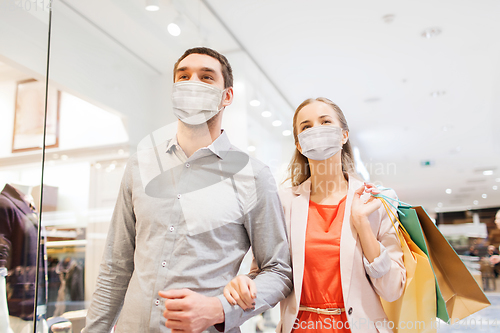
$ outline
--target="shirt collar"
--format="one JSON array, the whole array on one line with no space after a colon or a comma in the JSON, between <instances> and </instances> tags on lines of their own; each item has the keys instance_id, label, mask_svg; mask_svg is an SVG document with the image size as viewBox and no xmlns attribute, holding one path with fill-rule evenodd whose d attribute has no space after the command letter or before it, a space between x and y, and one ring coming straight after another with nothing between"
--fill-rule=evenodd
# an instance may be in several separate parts
<instances>
[{"instance_id":1,"label":"shirt collar","mask_svg":"<svg viewBox=\"0 0 500 333\"><path fill-rule=\"evenodd\" d=\"M231 147L231 144L227 135L223 129L220 135L208 146L200 149L209 149L213 154L217 155L220 159L224 159ZM182 150L177 140L177 136L174 136L167 145L166 151L167 153L171 152L174 148Z\"/></svg>"}]
</instances>

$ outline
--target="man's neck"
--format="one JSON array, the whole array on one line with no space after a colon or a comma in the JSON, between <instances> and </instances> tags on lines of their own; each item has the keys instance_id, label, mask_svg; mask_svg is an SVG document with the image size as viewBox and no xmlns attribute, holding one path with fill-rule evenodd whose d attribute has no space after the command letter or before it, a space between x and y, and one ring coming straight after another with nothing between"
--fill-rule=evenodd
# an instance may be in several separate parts
<instances>
[{"instance_id":1,"label":"man's neck","mask_svg":"<svg viewBox=\"0 0 500 333\"><path fill-rule=\"evenodd\" d=\"M177 130L177 139L178 143L188 158L194 154L198 150L208 146L214 142L221 134L221 124L220 119L212 119L208 122L197 126L187 125L183 123L179 120ZM215 117L219 118L219 114Z\"/></svg>"}]
</instances>

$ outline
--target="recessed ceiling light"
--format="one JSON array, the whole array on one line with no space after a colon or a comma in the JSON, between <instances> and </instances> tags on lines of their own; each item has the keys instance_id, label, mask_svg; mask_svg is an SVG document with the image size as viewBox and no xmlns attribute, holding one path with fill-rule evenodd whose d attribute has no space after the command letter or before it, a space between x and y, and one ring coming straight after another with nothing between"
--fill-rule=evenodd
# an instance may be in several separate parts
<instances>
[{"instance_id":1,"label":"recessed ceiling light","mask_svg":"<svg viewBox=\"0 0 500 333\"><path fill-rule=\"evenodd\" d=\"M438 97L444 96L446 93L446 91L442 91L444 90L440 91L434 91L430 93L431 97L437 98Z\"/></svg>"},{"instance_id":2,"label":"recessed ceiling light","mask_svg":"<svg viewBox=\"0 0 500 333\"><path fill-rule=\"evenodd\" d=\"M451 194L452 193L452 189L446 189L446 191L444 191L448 194Z\"/></svg>"},{"instance_id":3,"label":"recessed ceiling light","mask_svg":"<svg viewBox=\"0 0 500 333\"><path fill-rule=\"evenodd\" d=\"M61 155L61 160L67 160L68 158L68 156L66 155Z\"/></svg>"},{"instance_id":4,"label":"recessed ceiling light","mask_svg":"<svg viewBox=\"0 0 500 333\"><path fill-rule=\"evenodd\" d=\"M167 27L168 32L173 36L179 36L181 34L181 30L179 26L175 23L171 22Z\"/></svg>"},{"instance_id":5,"label":"recessed ceiling light","mask_svg":"<svg viewBox=\"0 0 500 333\"><path fill-rule=\"evenodd\" d=\"M393 14L387 14L382 17L382 19L384 22L389 24L393 22L395 18L395 15Z\"/></svg>"},{"instance_id":6,"label":"recessed ceiling light","mask_svg":"<svg viewBox=\"0 0 500 333\"><path fill-rule=\"evenodd\" d=\"M473 203L474 205L478 205L479 201L478 203L478 200L474 200Z\"/></svg>"},{"instance_id":7,"label":"recessed ceiling light","mask_svg":"<svg viewBox=\"0 0 500 333\"><path fill-rule=\"evenodd\" d=\"M254 146L248 146L247 149L249 152L252 152L256 150L256 147Z\"/></svg>"},{"instance_id":8,"label":"recessed ceiling light","mask_svg":"<svg viewBox=\"0 0 500 333\"><path fill-rule=\"evenodd\" d=\"M493 190L497 190L498 188L498 186L497 185L493 185L492 188Z\"/></svg>"},{"instance_id":9,"label":"recessed ceiling light","mask_svg":"<svg viewBox=\"0 0 500 333\"><path fill-rule=\"evenodd\" d=\"M292 133L292 131L288 130L284 130L282 133L283 136L290 136Z\"/></svg>"},{"instance_id":10,"label":"recessed ceiling light","mask_svg":"<svg viewBox=\"0 0 500 333\"><path fill-rule=\"evenodd\" d=\"M444 205L440 202L438 202L437 206L440 207L442 207Z\"/></svg>"},{"instance_id":11,"label":"recessed ceiling light","mask_svg":"<svg viewBox=\"0 0 500 333\"><path fill-rule=\"evenodd\" d=\"M159 0L146 0L146 5L145 9L148 11L158 11L159 9Z\"/></svg>"},{"instance_id":12,"label":"recessed ceiling light","mask_svg":"<svg viewBox=\"0 0 500 333\"><path fill-rule=\"evenodd\" d=\"M281 124L283 123L279 120L276 120L272 122L272 125L276 127L283 125Z\"/></svg>"},{"instance_id":13,"label":"recessed ceiling light","mask_svg":"<svg viewBox=\"0 0 500 333\"><path fill-rule=\"evenodd\" d=\"M430 27L432 28L425 29L422 33L421 35L425 38L432 38L437 36L441 33L441 29L437 27Z\"/></svg>"},{"instance_id":14,"label":"recessed ceiling light","mask_svg":"<svg viewBox=\"0 0 500 333\"><path fill-rule=\"evenodd\" d=\"M482 194L482 198L485 199L487 198L487 194Z\"/></svg>"},{"instance_id":15,"label":"recessed ceiling light","mask_svg":"<svg viewBox=\"0 0 500 333\"><path fill-rule=\"evenodd\" d=\"M259 100L255 99L251 100L249 103L250 105L256 107L261 105L259 104L261 104Z\"/></svg>"},{"instance_id":16,"label":"recessed ceiling light","mask_svg":"<svg viewBox=\"0 0 500 333\"><path fill-rule=\"evenodd\" d=\"M267 118L272 116L272 113L269 111L264 111L261 113L262 117L263 117Z\"/></svg>"},{"instance_id":17,"label":"recessed ceiling light","mask_svg":"<svg viewBox=\"0 0 500 333\"><path fill-rule=\"evenodd\" d=\"M489 175L493 175L493 170L484 170L483 173L483 175L487 176Z\"/></svg>"}]
</instances>

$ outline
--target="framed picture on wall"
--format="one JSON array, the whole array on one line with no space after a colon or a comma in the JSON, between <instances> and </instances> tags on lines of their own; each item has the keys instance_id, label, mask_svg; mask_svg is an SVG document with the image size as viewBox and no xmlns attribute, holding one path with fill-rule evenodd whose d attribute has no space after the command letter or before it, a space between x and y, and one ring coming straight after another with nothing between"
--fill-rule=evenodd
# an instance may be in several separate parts
<instances>
[{"instance_id":1,"label":"framed picture on wall","mask_svg":"<svg viewBox=\"0 0 500 333\"><path fill-rule=\"evenodd\" d=\"M12 152L20 152L41 149L43 144L45 105L45 82L31 79L29 80L21 81L17 83L14 124L12 147ZM46 142L46 148L58 147L59 143L59 110L60 92L55 89L49 89L47 105Z\"/></svg>"}]
</instances>

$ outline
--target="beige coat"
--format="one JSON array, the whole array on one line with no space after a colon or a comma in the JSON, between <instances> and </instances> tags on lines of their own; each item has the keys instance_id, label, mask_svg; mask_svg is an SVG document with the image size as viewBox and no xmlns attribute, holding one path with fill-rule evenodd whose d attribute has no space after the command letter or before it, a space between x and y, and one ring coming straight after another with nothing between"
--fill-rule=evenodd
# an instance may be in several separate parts
<instances>
[{"instance_id":1,"label":"beige coat","mask_svg":"<svg viewBox=\"0 0 500 333\"><path fill-rule=\"evenodd\" d=\"M391 332L390 325L383 323L387 319L380 302L379 296L389 301L393 301L399 298L403 291L406 278L406 272L403 262L403 256L399 240L391 222L383 206L369 216L371 227L378 240L387 250L391 261L390 271L379 278L369 277L365 270L361 245L357 234L350 222L350 213L354 191L362 186L362 182L350 176L343 223L341 234L340 255L341 279L345 308L350 326L352 332ZM280 196L284 208L287 231L289 237L290 251L292 257L294 289L290 295L280 303L281 311L281 319L277 329L277 333L290 333L292 329L299 310L303 278L304 264L305 241L311 182L309 178L299 186L282 190ZM395 198L395 194L392 190L382 192L386 195Z\"/></svg>"}]
</instances>

